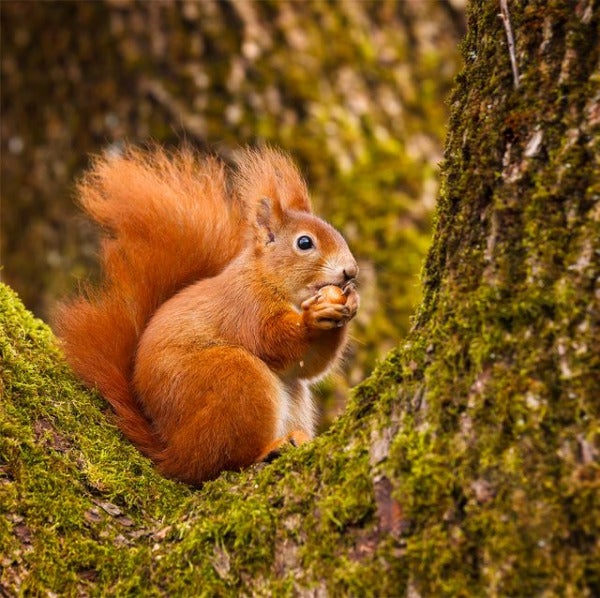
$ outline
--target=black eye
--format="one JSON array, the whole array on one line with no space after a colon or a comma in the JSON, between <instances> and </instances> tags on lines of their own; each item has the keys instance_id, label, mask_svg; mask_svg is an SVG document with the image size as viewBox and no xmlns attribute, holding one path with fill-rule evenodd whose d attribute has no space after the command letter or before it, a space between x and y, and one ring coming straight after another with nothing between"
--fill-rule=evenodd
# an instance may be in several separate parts
<instances>
[{"instance_id":1,"label":"black eye","mask_svg":"<svg viewBox=\"0 0 600 598\"><path fill-rule=\"evenodd\" d=\"M310 249L314 247L314 243L311 237L310 237L306 235L303 235L298 238L296 242L297 246L300 250L305 251Z\"/></svg>"}]
</instances>

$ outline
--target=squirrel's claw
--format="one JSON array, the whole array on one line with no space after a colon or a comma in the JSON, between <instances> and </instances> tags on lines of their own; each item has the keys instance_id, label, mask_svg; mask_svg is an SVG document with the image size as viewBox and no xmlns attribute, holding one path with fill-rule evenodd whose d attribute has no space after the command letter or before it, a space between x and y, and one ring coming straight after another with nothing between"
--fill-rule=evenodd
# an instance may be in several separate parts
<instances>
[{"instance_id":1,"label":"squirrel's claw","mask_svg":"<svg viewBox=\"0 0 600 598\"><path fill-rule=\"evenodd\" d=\"M269 444L258 460L266 463L270 463L275 459L279 457L285 445L289 445L296 447L310 440L310 436L305 432L301 430L294 430L285 436L275 440Z\"/></svg>"}]
</instances>

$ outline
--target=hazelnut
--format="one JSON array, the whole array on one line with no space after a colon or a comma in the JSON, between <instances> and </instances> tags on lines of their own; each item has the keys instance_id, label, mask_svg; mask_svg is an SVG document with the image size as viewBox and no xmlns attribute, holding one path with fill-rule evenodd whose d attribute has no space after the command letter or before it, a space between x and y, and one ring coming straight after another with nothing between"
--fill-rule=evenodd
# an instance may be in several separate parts
<instances>
[{"instance_id":1,"label":"hazelnut","mask_svg":"<svg viewBox=\"0 0 600 598\"><path fill-rule=\"evenodd\" d=\"M344 292L341 288L334 285L328 285L321 288L318 293L319 297L319 302L325 302L335 304L346 304L347 297Z\"/></svg>"}]
</instances>

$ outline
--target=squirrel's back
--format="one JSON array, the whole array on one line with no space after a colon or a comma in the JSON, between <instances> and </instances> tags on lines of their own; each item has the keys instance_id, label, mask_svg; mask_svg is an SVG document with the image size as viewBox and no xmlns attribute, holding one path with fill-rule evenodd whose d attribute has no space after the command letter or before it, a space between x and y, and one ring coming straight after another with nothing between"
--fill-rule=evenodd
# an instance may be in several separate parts
<instances>
[{"instance_id":1,"label":"squirrel's back","mask_svg":"<svg viewBox=\"0 0 600 598\"><path fill-rule=\"evenodd\" d=\"M158 459L160 443L137 408L130 382L138 339L155 310L166 300L193 281L215 275L226 266L244 246L247 216L240 197L229 196L226 167L216 158L200 158L190 150L179 150L171 154L159 148L148 151L128 149L122 155L97 157L91 169L78 186L78 198L89 216L104 229L100 254L103 279L97 288L86 287L84 295L59 305L54 314L54 325L68 360L75 371L85 382L98 388L113 406L125 434L148 456Z\"/></svg>"}]
</instances>

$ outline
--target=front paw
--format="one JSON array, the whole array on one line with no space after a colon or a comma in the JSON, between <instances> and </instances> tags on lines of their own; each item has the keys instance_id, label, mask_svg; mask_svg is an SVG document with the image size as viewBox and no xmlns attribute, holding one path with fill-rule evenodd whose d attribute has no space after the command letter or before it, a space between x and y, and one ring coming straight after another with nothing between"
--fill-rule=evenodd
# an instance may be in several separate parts
<instances>
[{"instance_id":1,"label":"front paw","mask_svg":"<svg viewBox=\"0 0 600 598\"><path fill-rule=\"evenodd\" d=\"M349 313L348 321L354 318L359 308L360 302L360 297L354 285L355 284L348 284L344 290L344 294L346 297L346 302L345 304L348 309Z\"/></svg>"},{"instance_id":2,"label":"front paw","mask_svg":"<svg viewBox=\"0 0 600 598\"><path fill-rule=\"evenodd\" d=\"M319 291L316 295L305 301L302 305L304 321L309 328L324 330L328 330L344 326L349 321L356 315L359 304L359 297L353 285L349 285L343 290L338 287L332 286L325 287Z\"/></svg>"}]
</instances>

